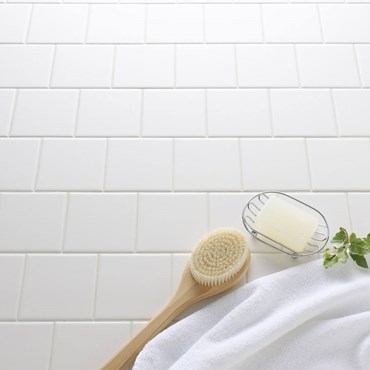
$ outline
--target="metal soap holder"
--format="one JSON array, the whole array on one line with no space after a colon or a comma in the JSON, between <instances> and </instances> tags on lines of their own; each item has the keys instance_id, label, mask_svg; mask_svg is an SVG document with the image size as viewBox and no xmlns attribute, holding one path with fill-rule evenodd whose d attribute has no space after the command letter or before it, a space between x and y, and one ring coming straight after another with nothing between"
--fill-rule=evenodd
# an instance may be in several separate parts
<instances>
[{"instance_id":1,"label":"metal soap holder","mask_svg":"<svg viewBox=\"0 0 370 370\"><path fill-rule=\"evenodd\" d=\"M270 246L293 257L302 257L312 255L322 250L329 240L329 226L323 214L313 207L293 197L281 192L262 192L251 198L244 208L242 214L242 220L245 227L249 233L257 239ZM272 196L277 196L287 201L306 212L311 214L319 220L318 228L302 252L297 252L285 246L261 233L254 229L255 219L264 206L267 201Z\"/></svg>"}]
</instances>

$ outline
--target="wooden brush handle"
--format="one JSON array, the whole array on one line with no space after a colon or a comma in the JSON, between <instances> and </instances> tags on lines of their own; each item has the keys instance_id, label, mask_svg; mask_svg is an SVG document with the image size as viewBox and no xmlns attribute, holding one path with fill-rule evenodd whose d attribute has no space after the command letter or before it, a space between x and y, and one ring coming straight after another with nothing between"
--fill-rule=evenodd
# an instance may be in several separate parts
<instances>
[{"instance_id":1,"label":"wooden brush handle","mask_svg":"<svg viewBox=\"0 0 370 370\"><path fill-rule=\"evenodd\" d=\"M135 336L106 364L100 370L126 370L130 364L134 361L136 357L143 348L147 342L168 326L175 317L187 307L180 299L175 301L171 300L167 306L156 316Z\"/></svg>"}]
</instances>

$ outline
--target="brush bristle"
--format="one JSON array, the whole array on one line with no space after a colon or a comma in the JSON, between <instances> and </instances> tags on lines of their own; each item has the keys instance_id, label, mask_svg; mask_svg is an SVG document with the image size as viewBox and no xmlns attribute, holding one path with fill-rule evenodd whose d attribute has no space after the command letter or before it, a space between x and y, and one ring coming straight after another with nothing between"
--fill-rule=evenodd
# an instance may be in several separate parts
<instances>
[{"instance_id":1,"label":"brush bristle","mask_svg":"<svg viewBox=\"0 0 370 370\"><path fill-rule=\"evenodd\" d=\"M193 252L190 261L190 270L193 277L197 282L203 285L210 285L210 286L222 284L229 280L239 272L243 266L249 254L246 241L242 233L237 230L231 229L219 229L212 232L203 238Z\"/></svg>"}]
</instances>

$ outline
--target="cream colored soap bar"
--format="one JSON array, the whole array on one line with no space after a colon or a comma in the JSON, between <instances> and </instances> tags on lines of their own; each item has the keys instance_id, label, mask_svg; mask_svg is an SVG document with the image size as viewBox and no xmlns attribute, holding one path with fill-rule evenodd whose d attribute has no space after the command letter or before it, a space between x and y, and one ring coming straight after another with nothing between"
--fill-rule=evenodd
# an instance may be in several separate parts
<instances>
[{"instance_id":1,"label":"cream colored soap bar","mask_svg":"<svg viewBox=\"0 0 370 370\"><path fill-rule=\"evenodd\" d=\"M261 211L256 218L254 228L259 232L294 251L299 252L303 251L306 245L310 240L318 226L318 220L313 216L305 212L301 209L282 199L276 196L272 196L266 203Z\"/></svg>"}]
</instances>

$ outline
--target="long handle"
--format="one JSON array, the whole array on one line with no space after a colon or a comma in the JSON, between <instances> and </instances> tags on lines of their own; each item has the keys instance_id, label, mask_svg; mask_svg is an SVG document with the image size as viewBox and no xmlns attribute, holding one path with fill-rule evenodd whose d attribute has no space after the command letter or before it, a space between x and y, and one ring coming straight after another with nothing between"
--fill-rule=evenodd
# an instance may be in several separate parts
<instances>
[{"instance_id":1,"label":"long handle","mask_svg":"<svg viewBox=\"0 0 370 370\"><path fill-rule=\"evenodd\" d=\"M131 364L147 342L168 326L171 322L183 309L182 305L177 302L172 301L156 316L134 337L105 365L100 370L126 370L129 365Z\"/></svg>"}]
</instances>

